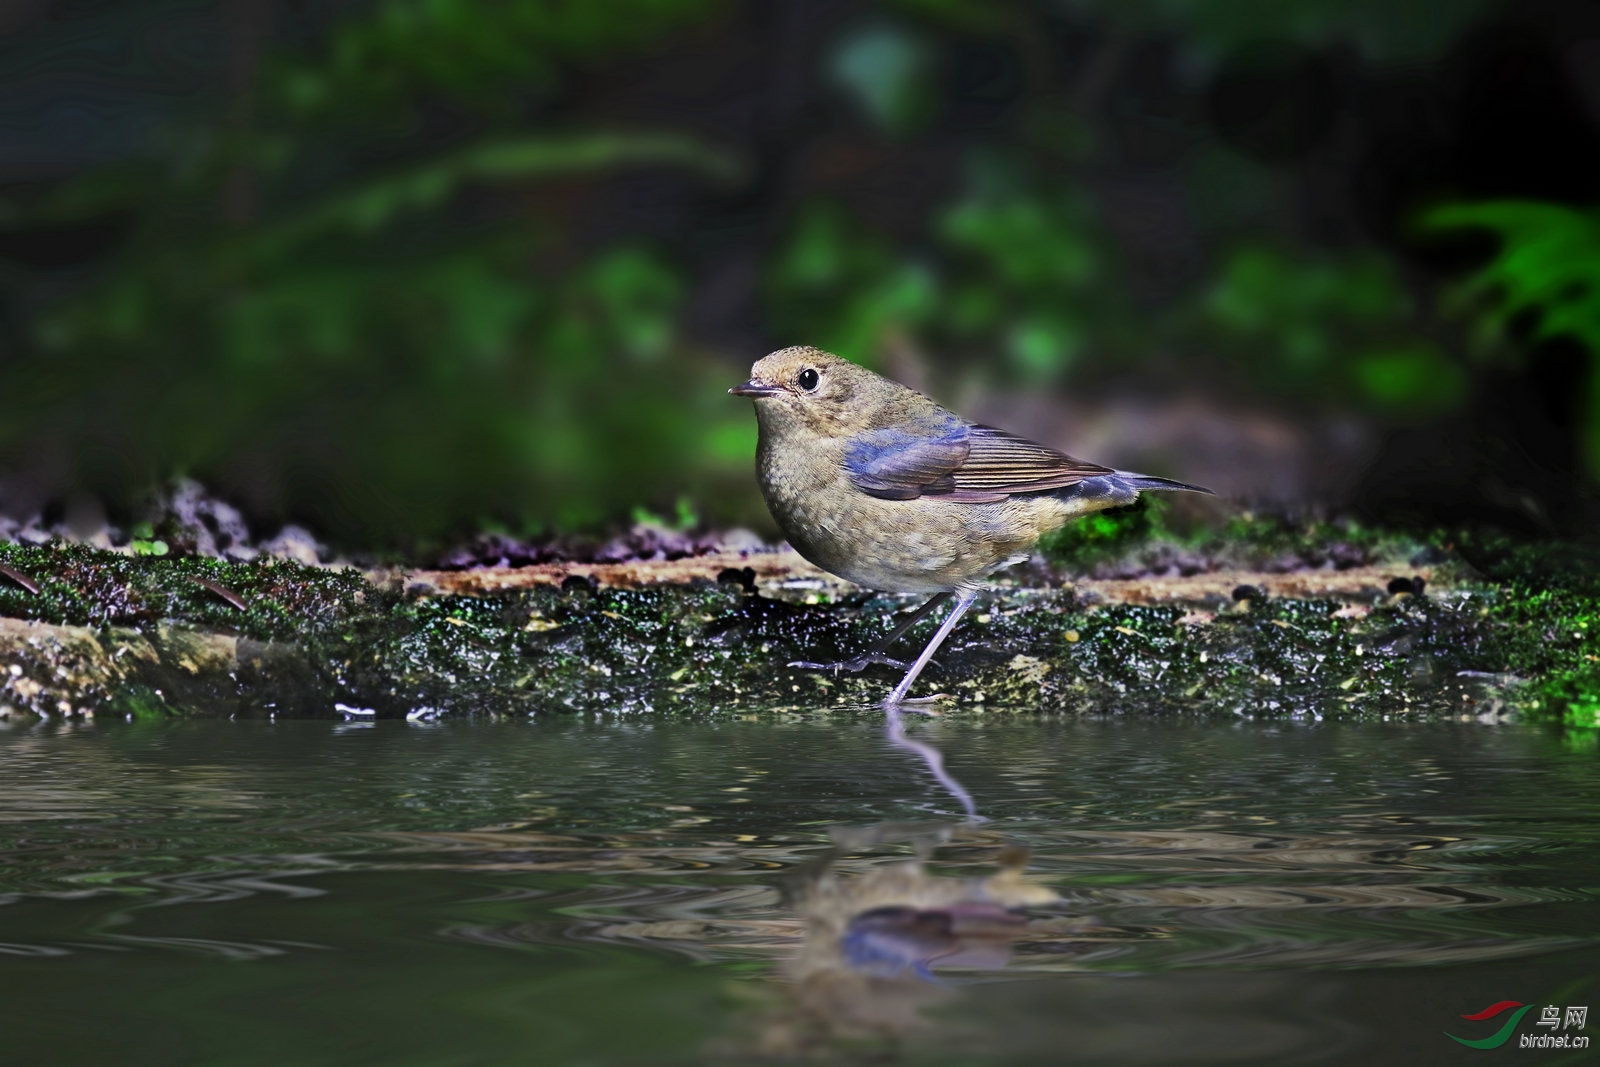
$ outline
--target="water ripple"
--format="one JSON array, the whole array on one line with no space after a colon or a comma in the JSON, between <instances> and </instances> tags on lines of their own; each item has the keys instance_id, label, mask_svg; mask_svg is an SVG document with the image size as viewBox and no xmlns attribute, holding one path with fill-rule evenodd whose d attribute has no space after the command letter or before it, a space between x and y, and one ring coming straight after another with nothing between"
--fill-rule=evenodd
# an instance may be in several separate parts
<instances>
[{"instance_id":1,"label":"water ripple","mask_svg":"<svg viewBox=\"0 0 1600 1067\"><path fill-rule=\"evenodd\" d=\"M373 729L340 735L324 728L229 733L190 728L140 735L112 730L0 738L0 956L45 960L95 949L257 960L316 950L381 921L370 900L416 899L398 910L413 937L495 951L581 953L605 948L702 962L792 959L805 948L808 928L792 890L826 865L829 879L865 883L915 858L934 879L960 883L1018 846L1031 850L1032 879L1053 901L1034 904L1005 938L1010 961L940 959L952 972L1000 976L1227 967L1393 967L1514 959L1594 944L1595 924L1574 921L1600 897L1595 852L1600 779L1591 765L1561 764L1561 790L1526 772L1553 762L1526 734L1468 739L1511 746L1418 756L1390 735L1306 735L1326 747L1284 752L1285 738L1262 733L1202 738L1216 750L1185 754L1195 739L1085 727L1056 736L1031 724L971 728L919 723L919 739L942 754L929 771L961 785L992 822L916 821L930 801L872 730L765 728L764 734L642 728L614 732ZM892 925L870 928L861 943L881 946Z\"/></svg>"}]
</instances>

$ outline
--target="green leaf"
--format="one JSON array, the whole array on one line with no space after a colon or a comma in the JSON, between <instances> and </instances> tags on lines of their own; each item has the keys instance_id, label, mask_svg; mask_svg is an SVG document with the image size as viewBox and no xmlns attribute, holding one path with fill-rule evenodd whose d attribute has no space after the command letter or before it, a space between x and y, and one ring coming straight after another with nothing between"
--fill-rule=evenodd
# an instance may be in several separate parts
<instances>
[{"instance_id":1,"label":"green leaf","mask_svg":"<svg viewBox=\"0 0 1600 1067\"><path fill-rule=\"evenodd\" d=\"M1494 201L1445 205L1424 214L1421 227L1433 233L1486 228L1499 238L1500 246L1494 257L1468 280L1463 291L1470 305L1478 311L1482 335L1504 341L1511 323L1523 315L1533 315L1535 338L1570 336L1584 346L1590 354L1591 364L1585 446L1591 470L1600 475L1600 212L1535 201Z\"/></svg>"}]
</instances>

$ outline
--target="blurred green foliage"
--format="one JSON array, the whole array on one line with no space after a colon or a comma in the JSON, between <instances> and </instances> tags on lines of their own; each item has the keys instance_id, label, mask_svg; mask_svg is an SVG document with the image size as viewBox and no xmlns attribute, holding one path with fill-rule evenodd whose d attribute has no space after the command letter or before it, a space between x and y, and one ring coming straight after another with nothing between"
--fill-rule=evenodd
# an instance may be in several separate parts
<instances>
[{"instance_id":1,"label":"blurred green foliage","mask_svg":"<svg viewBox=\"0 0 1600 1067\"><path fill-rule=\"evenodd\" d=\"M871 365L880 359L886 340L909 332L935 350L999 358L999 372L1027 384L1060 382L1091 363L1095 369L1159 364L1167 352L1182 351L1237 393L1350 405L1397 418L1424 417L1457 405L1467 394L1467 373L1432 337L1394 260L1370 248L1338 256L1244 239L1222 249L1211 276L1166 307L1148 310L1127 299L1128 275L1082 190L989 189L957 198L930 219L927 240L910 253L897 252L889 238L831 203L812 204L772 262L768 289L773 317L787 332Z\"/></svg>"},{"instance_id":2,"label":"blurred green foliage","mask_svg":"<svg viewBox=\"0 0 1600 1067\"><path fill-rule=\"evenodd\" d=\"M1212 250L1210 268L1184 292L1154 308L1130 296L1139 284L1081 166L1114 150L1093 118L1047 96L1027 111L1017 147L986 146L970 154L966 186L931 213L913 238L896 237L832 200L816 199L803 208L771 262L766 280L769 311L781 335L814 343L875 366L889 343L910 337L921 347L1033 386L1141 367L1220 382L1232 393L1325 406L1331 402L1372 410L1387 419L1422 419L1457 406L1467 395L1468 375L1435 338L1394 258L1368 246L1331 252L1283 233L1263 238L1258 201L1275 190L1219 165L1215 151L1190 155L1188 176L1214 216L1244 220ZM1068 4L1072 16L1113 28L1105 48L1116 49L1117 33L1161 32L1195 65L1261 40L1300 42L1351 41L1379 60L1430 55L1448 43L1482 6L1464 3L1446 12L1386 4L1207 4L1176 0L1128 4ZM916 17L982 36L1017 32L1034 11L1028 5L975 3L970 0L898 0L885 8L905 13L909 20L875 22L841 50L841 63L870 49L895 58L869 67L875 74L844 79L865 117L891 136L912 122L912 101L930 96L935 69L920 46ZM1061 163L1084 176L1063 179Z\"/></svg>"},{"instance_id":3,"label":"blurred green foliage","mask_svg":"<svg viewBox=\"0 0 1600 1067\"><path fill-rule=\"evenodd\" d=\"M521 95L548 88L559 80L565 63L606 57L628 47L641 45L713 9L712 0L608 0L604 3L552 3L545 0L502 0L492 5L476 0L389 0L338 27L320 56L283 62L269 79L268 94L296 118L321 117L343 125L362 124L377 116L413 113L437 94L476 111L510 117L509 103Z\"/></svg>"},{"instance_id":4,"label":"blurred green foliage","mask_svg":"<svg viewBox=\"0 0 1600 1067\"><path fill-rule=\"evenodd\" d=\"M539 206L540 188L641 168L684 168L716 183L738 172L729 153L673 131L529 130L526 110L507 99L538 93L565 61L620 53L708 10L702 0L630 0L601 7L514 0L491 6L463 0L384 3L336 28L320 53L276 60L261 69L249 124L201 126L187 150L93 173L52 193L37 212L62 221L124 210L132 221L128 239L85 287L45 306L34 320L35 352L6 369L0 445L37 455L57 450L80 468L75 479L114 497L172 473L192 473L270 512L296 511L349 541L371 544L423 543L495 517L524 531L589 525L749 464L748 414L724 403L724 370L685 352L678 327L685 287L680 269L649 243L625 238L574 251L559 213ZM443 139L407 136L399 159L385 146L441 98L458 110L463 134ZM530 197L534 210L483 212L485 199Z\"/></svg>"},{"instance_id":5,"label":"blurred green foliage","mask_svg":"<svg viewBox=\"0 0 1600 1067\"><path fill-rule=\"evenodd\" d=\"M1380 61L1413 61L1432 57L1451 43L1488 5L1486 0L1451 0L1447 3L1398 3L1391 0L1160 0L1063 0L1058 8L1073 17L1131 31L1140 30L1166 35L1198 54L1213 56L1223 51L1276 39L1306 45L1333 43L1353 45L1368 59ZM896 7L949 21L966 28L997 30L1012 22L1018 13L1032 6L1025 0L893 0Z\"/></svg>"},{"instance_id":6,"label":"blurred green foliage","mask_svg":"<svg viewBox=\"0 0 1600 1067\"><path fill-rule=\"evenodd\" d=\"M685 493L713 523L759 516L748 474L755 434L748 408L724 395L761 341L815 344L875 366L897 347L974 378L1029 388L1154 383L1300 411L1355 410L1380 427L1461 410L1481 372L1433 310L1429 283L1376 243L1302 226L1295 164L1226 145L1204 112L1210 79L1236 55L1269 41L1291 59L1349 54L1375 64L1434 58L1482 14L1482 2L1308 2L884 0L829 22L826 33L737 37L764 9L732 0L374 0L233 70L235 84L179 126L157 131L144 158L100 166L0 212L8 225L125 224L125 238L88 269L24 285L0 268L26 344L0 361L0 468L117 499L172 474L191 474L263 515L306 520L347 543L429 544L486 524L524 534L671 510ZM1502 254L1467 288L1487 338L1535 315L1541 336L1571 334L1600 352L1600 229L1591 215L1540 203L1445 208L1431 225L1488 227L1502 237ZM723 36L763 42L762 79L729 64L695 82ZM668 177L671 191L622 218L623 181ZM718 351L687 335L690 312L725 340ZM724 78L761 95L721 111ZM1600 384L1587 430L1600 472ZM1153 188L1116 202L1124 174ZM745 305L707 289L758 293Z\"/></svg>"},{"instance_id":7,"label":"blurred green foliage","mask_svg":"<svg viewBox=\"0 0 1600 1067\"><path fill-rule=\"evenodd\" d=\"M1456 405L1466 394L1466 374L1417 328L1421 320L1392 260L1368 249L1338 259L1246 243L1233 249L1222 262L1217 280L1201 298L1209 341L1252 381L1304 396L1319 394L1370 407L1425 414Z\"/></svg>"},{"instance_id":8,"label":"blurred green foliage","mask_svg":"<svg viewBox=\"0 0 1600 1067\"><path fill-rule=\"evenodd\" d=\"M791 235L769 266L765 276L773 319L780 333L870 365L876 363L883 341L897 331L920 326L935 314L936 283L923 264L901 258L891 240L866 228L840 208L820 201L803 210Z\"/></svg>"},{"instance_id":9,"label":"blurred green foliage","mask_svg":"<svg viewBox=\"0 0 1600 1067\"><path fill-rule=\"evenodd\" d=\"M858 97L865 110L881 128L899 134L911 132L928 116L933 100L928 84L930 53L915 37L892 25L877 24L866 26L846 37L835 50L831 72L836 82Z\"/></svg>"},{"instance_id":10,"label":"blurred green foliage","mask_svg":"<svg viewBox=\"0 0 1600 1067\"><path fill-rule=\"evenodd\" d=\"M1001 354L1008 372L1029 383L1058 379L1071 369L1096 331L1103 336L1117 328L1115 288L1101 264L1109 255L1107 238L1092 228L1092 210L1079 190L1036 193L992 180L938 210L928 221L927 242L908 252L838 206L821 201L808 207L774 260L767 281L773 320L786 333L873 366L879 360L885 340L908 332L932 346L977 357Z\"/></svg>"},{"instance_id":11,"label":"blurred green foliage","mask_svg":"<svg viewBox=\"0 0 1600 1067\"><path fill-rule=\"evenodd\" d=\"M1499 239L1498 253L1463 285L1459 302L1476 312L1476 345L1479 353L1504 356L1515 351L1515 325L1528 323L1535 338L1569 337L1583 345L1590 357L1589 392L1585 400L1586 453L1592 471L1600 476L1600 213L1536 201L1496 201L1440 206L1423 217L1424 226L1432 231L1489 230Z\"/></svg>"}]
</instances>

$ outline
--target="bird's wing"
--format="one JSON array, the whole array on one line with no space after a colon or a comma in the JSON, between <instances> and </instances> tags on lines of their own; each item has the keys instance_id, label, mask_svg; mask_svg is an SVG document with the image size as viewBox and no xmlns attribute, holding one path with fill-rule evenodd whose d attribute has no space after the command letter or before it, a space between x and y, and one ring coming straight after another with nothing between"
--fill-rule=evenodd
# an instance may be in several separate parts
<instances>
[{"instance_id":1,"label":"bird's wing","mask_svg":"<svg viewBox=\"0 0 1600 1067\"><path fill-rule=\"evenodd\" d=\"M884 499L906 500L929 494L948 494L955 489L954 472L958 470L969 454L968 429L964 424L908 429L890 427L864 433L853 439L846 452L845 466L851 481L862 492Z\"/></svg>"},{"instance_id":2,"label":"bird's wing","mask_svg":"<svg viewBox=\"0 0 1600 1067\"><path fill-rule=\"evenodd\" d=\"M953 421L924 427L879 429L859 436L846 451L845 465L852 483L863 492L884 499L908 499L930 496L970 503L998 501L1011 494L1041 491L1069 486L1088 477L1111 473L1110 468L1084 463L1055 450L1002 430Z\"/></svg>"},{"instance_id":3,"label":"bird's wing","mask_svg":"<svg viewBox=\"0 0 1600 1067\"><path fill-rule=\"evenodd\" d=\"M1033 441L993 427L973 425L968 436L969 452L963 464L954 474L954 495L1011 494L1045 491L1070 486L1086 478L1113 473L1111 468L1085 462Z\"/></svg>"}]
</instances>

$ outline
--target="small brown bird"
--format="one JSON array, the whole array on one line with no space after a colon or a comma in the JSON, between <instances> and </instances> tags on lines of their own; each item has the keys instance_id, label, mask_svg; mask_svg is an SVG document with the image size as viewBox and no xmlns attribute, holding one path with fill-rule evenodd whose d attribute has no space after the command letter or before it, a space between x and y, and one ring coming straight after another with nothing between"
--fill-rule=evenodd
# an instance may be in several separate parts
<instances>
[{"instance_id":1,"label":"small brown bird","mask_svg":"<svg viewBox=\"0 0 1600 1067\"><path fill-rule=\"evenodd\" d=\"M1200 487L1091 464L1000 429L968 422L917 392L834 355L809 347L790 347L755 362L750 379L729 392L754 399L759 428L756 468L765 502L787 539L802 556L829 572L874 590L934 594L931 600L866 654L834 665L799 661L790 666L857 671L872 663L906 666L882 653L909 628L954 596L956 605L885 702L896 707L992 573L1025 559L1041 537L1077 516L1133 502L1144 489L1211 492Z\"/></svg>"}]
</instances>

